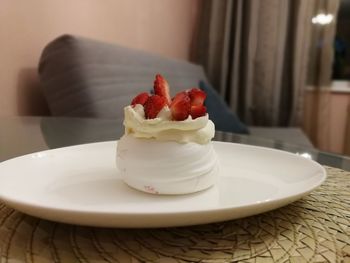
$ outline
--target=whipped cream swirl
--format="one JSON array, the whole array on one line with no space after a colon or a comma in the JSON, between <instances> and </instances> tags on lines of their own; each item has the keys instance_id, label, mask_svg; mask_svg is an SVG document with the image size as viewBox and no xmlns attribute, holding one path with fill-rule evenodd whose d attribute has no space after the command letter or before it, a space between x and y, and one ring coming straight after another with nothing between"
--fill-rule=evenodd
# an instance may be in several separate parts
<instances>
[{"instance_id":1,"label":"whipped cream swirl","mask_svg":"<svg viewBox=\"0 0 350 263\"><path fill-rule=\"evenodd\" d=\"M200 144L206 144L214 137L215 131L214 123L210 120L207 113L205 116L194 119L190 116L185 121L172 121L170 109L168 107L164 107L158 114L157 118L151 119L145 119L144 109L142 105L138 104L134 106L136 107L128 106L124 108L124 117L125 135L132 135L132 137L149 139L153 138L160 141L174 141L181 143L194 142Z\"/></svg>"}]
</instances>

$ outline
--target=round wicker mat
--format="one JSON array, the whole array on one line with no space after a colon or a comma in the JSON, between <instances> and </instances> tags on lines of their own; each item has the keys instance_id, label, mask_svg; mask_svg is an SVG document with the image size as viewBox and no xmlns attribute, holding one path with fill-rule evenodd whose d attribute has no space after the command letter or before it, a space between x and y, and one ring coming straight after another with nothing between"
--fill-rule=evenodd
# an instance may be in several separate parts
<instances>
[{"instance_id":1,"label":"round wicker mat","mask_svg":"<svg viewBox=\"0 0 350 263\"><path fill-rule=\"evenodd\" d=\"M292 204L277 210L248 218L207 225L177 228L153 229L106 229L77 226L55 223L28 216L0 204L0 262L181 262L337 262L350 262L350 173L338 169L326 167L328 174L328 178L322 186L304 198Z\"/></svg>"}]
</instances>

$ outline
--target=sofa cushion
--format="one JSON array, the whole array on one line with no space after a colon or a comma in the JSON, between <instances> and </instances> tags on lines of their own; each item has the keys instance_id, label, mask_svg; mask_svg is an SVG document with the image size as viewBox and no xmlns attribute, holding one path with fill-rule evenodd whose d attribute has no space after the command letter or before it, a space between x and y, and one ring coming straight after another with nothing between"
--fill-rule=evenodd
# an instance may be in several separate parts
<instances>
[{"instance_id":1,"label":"sofa cushion","mask_svg":"<svg viewBox=\"0 0 350 263\"><path fill-rule=\"evenodd\" d=\"M214 88L205 81L200 81L199 87L206 92L207 96L205 103L210 119L214 122L216 130L227 132L241 133L245 134L250 133L246 125L242 123L239 119L231 110L223 99Z\"/></svg>"},{"instance_id":2,"label":"sofa cushion","mask_svg":"<svg viewBox=\"0 0 350 263\"><path fill-rule=\"evenodd\" d=\"M202 67L188 62L163 57L145 52L116 45L109 44L85 38L68 35L64 35L54 40L45 47L39 62L39 73L43 91L53 116L88 117L123 120L123 107L129 104L134 96L141 92L153 89L152 85L156 72L164 75L170 84L172 95L187 88L197 87L201 80L201 88L207 92L208 96L206 103L210 117L216 125L216 129L229 132L242 133L248 133L247 128L230 110L224 101L208 83Z\"/></svg>"},{"instance_id":3,"label":"sofa cushion","mask_svg":"<svg viewBox=\"0 0 350 263\"><path fill-rule=\"evenodd\" d=\"M65 35L54 40L46 46L42 53L39 64L39 72L44 94L46 98L52 115L59 116L93 117L118 119L123 117L123 107L129 104L131 100L137 93L151 89L155 74L160 73L164 75L170 84L173 96L178 91L196 86L200 80L207 80L201 66L184 61L166 58L146 52L75 36Z\"/></svg>"}]
</instances>

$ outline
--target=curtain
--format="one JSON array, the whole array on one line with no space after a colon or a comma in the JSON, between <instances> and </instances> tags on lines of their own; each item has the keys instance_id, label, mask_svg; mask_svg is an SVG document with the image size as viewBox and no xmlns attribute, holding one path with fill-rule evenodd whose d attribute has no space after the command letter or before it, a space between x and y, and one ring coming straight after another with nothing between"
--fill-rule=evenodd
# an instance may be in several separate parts
<instances>
[{"instance_id":1,"label":"curtain","mask_svg":"<svg viewBox=\"0 0 350 263\"><path fill-rule=\"evenodd\" d=\"M203 65L210 81L230 106L246 124L262 126L301 126L303 119L304 94L308 76L311 40L313 35L311 20L315 12L317 4L323 0L203 0L198 37L193 60Z\"/></svg>"}]
</instances>

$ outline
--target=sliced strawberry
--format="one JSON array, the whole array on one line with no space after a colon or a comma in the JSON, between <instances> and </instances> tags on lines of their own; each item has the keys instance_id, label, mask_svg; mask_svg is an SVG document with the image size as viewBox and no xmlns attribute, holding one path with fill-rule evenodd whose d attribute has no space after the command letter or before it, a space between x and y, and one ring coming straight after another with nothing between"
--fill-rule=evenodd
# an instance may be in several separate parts
<instances>
[{"instance_id":1,"label":"sliced strawberry","mask_svg":"<svg viewBox=\"0 0 350 263\"><path fill-rule=\"evenodd\" d=\"M191 100L191 104L192 106L195 105L195 106L199 105L203 105L206 97L206 93L200 89L198 88L193 88L188 92Z\"/></svg>"},{"instance_id":2,"label":"sliced strawberry","mask_svg":"<svg viewBox=\"0 0 350 263\"><path fill-rule=\"evenodd\" d=\"M193 105L190 110L190 114L193 120L194 119L195 119L199 117L205 116L207 112L206 111L206 107L202 105Z\"/></svg>"},{"instance_id":3,"label":"sliced strawberry","mask_svg":"<svg viewBox=\"0 0 350 263\"><path fill-rule=\"evenodd\" d=\"M156 118L158 114L163 108L163 107L167 105L165 98L162 97L157 95L151 95L147 100L144 106L145 116L147 119L151 119Z\"/></svg>"},{"instance_id":4,"label":"sliced strawberry","mask_svg":"<svg viewBox=\"0 0 350 263\"><path fill-rule=\"evenodd\" d=\"M169 89L169 85L165 79L159 74L157 74L155 78L154 85L154 90L155 94L165 98L168 106L169 105L171 104L171 99Z\"/></svg>"},{"instance_id":5,"label":"sliced strawberry","mask_svg":"<svg viewBox=\"0 0 350 263\"><path fill-rule=\"evenodd\" d=\"M135 97L134 97L131 103L132 106L136 106L134 105L139 104L144 105L149 97L149 94L146 92L144 92L139 94Z\"/></svg>"},{"instance_id":6,"label":"sliced strawberry","mask_svg":"<svg viewBox=\"0 0 350 263\"><path fill-rule=\"evenodd\" d=\"M189 115L191 107L190 99L187 93L188 92L179 92L174 98L170 106L170 108L173 120L180 121L187 119L187 118Z\"/></svg>"}]
</instances>

